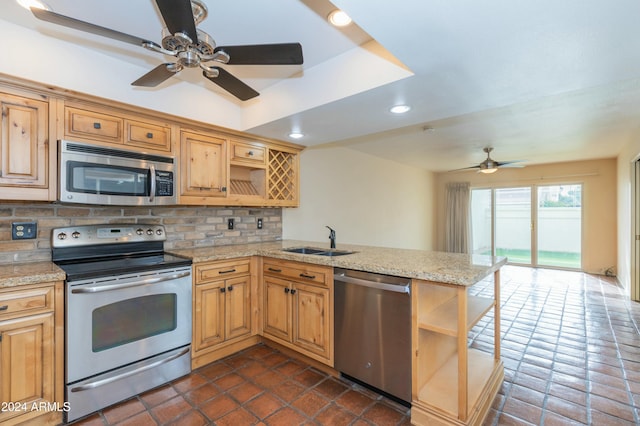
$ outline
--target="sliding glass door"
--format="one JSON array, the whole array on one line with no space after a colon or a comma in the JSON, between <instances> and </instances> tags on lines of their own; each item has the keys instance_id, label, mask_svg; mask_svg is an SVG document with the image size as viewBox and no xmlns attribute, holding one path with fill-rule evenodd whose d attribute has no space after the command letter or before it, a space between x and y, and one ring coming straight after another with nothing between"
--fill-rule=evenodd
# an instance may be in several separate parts
<instances>
[{"instance_id":1,"label":"sliding glass door","mask_svg":"<svg viewBox=\"0 0 640 426\"><path fill-rule=\"evenodd\" d=\"M501 188L472 189L472 214L472 245L474 254L491 254L508 257L509 263L515 264L576 269L581 269L582 219L582 185L577 184Z\"/></svg>"},{"instance_id":2,"label":"sliding glass door","mask_svg":"<svg viewBox=\"0 0 640 426\"><path fill-rule=\"evenodd\" d=\"M499 256L508 256L510 263L532 265L532 250L531 187L521 187L519 188L501 188L495 190L495 253Z\"/></svg>"},{"instance_id":3,"label":"sliding glass door","mask_svg":"<svg viewBox=\"0 0 640 426\"><path fill-rule=\"evenodd\" d=\"M537 201L537 263L541 266L549 266L581 269L582 218L582 185L552 185L538 187Z\"/></svg>"}]
</instances>

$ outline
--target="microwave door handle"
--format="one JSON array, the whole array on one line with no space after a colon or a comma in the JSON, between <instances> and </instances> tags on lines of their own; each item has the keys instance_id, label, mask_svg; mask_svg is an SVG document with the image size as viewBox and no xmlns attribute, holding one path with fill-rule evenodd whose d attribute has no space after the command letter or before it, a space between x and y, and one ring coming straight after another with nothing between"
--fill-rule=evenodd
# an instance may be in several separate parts
<instances>
[{"instance_id":1,"label":"microwave door handle","mask_svg":"<svg viewBox=\"0 0 640 426\"><path fill-rule=\"evenodd\" d=\"M152 202L154 201L156 190L156 170L154 165L150 165L150 173L151 177L150 182L150 197L149 201Z\"/></svg>"}]
</instances>

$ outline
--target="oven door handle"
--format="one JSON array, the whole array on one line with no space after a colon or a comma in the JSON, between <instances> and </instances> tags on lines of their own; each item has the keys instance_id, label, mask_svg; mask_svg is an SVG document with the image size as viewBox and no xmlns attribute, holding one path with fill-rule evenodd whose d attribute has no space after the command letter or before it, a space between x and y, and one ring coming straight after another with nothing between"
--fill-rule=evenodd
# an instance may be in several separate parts
<instances>
[{"instance_id":1,"label":"oven door handle","mask_svg":"<svg viewBox=\"0 0 640 426\"><path fill-rule=\"evenodd\" d=\"M174 360L186 354L190 351L190 347L188 346L180 352L135 370L107 378L99 380L75 387L70 388L70 392L79 392L96 388L137 374Z\"/></svg>"},{"instance_id":2,"label":"oven door handle","mask_svg":"<svg viewBox=\"0 0 640 426\"><path fill-rule=\"evenodd\" d=\"M162 277L152 278L140 281L129 283L107 285L91 287L87 287L72 289L70 293L76 294L91 293L95 293L122 289L153 284L174 280L185 277L190 276L191 272L183 272L176 274Z\"/></svg>"}]
</instances>

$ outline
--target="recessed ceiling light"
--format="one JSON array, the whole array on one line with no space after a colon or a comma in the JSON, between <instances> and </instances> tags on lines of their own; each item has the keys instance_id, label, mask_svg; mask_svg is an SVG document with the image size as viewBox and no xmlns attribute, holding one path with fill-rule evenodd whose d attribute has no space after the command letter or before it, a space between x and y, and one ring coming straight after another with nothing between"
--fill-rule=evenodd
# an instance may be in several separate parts
<instances>
[{"instance_id":1,"label":"recessed ceiling light","mask_svg":"<svg viewBox=\"0 0 640 426\"><path fill-rule=\"evenodd\" d=\"M305 136L303 135L305 134L298 132L290 132L288 136L293 139L299 139Z\"/></svg>"},{"instance_id":2,"label":"recessed ceiling light","mask_svg":"<svg viewBox=\"0 0 640 426\"><path fill-rule=\"evenodd\" d=\"M29 10L33 7L35 8L47 10L51 10L49 6L41 1L37 0L17 0L17 3L24 8L28 9Z\"/></svg>"},{"instance_id":3,"label":"recessed ceiling light","mask_svg":"<svg viewBox=\"0 0 640 426\"><path fill-rule=\"evenodd\" d=\"M397 105L390 108L390 112L391 112L395 114L402 114L408 112L411 108L410 106L406 105Z\"/></svg>"},{"instance_id":4,"label":"recessed ceiling light","mask_svg":"<svg viewBox=\"0 0 640 426\"><path fill-rule=\"evenodd\" d=\"M343 27L348 25L353 21L344 11L340 10L333 10L328 16L328 21L333 25L337 27Z\"/></svg>"}]
</instances>

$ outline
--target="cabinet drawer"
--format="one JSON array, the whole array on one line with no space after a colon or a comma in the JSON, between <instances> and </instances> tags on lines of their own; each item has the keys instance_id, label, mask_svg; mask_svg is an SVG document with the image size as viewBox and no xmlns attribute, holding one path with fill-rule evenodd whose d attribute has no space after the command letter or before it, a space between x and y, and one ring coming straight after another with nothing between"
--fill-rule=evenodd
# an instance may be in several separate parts
<instances>
[{"instance_id":1,"label":"cabinet drawer","mask_svg":"<svg viewBox=\"0 0 640 426\"><path fill-rule=\"evenodd\" d=\"M126 134L125 145L129 145L139 147L171 152L170 127L135 121L126 120L126 126L127 130Z\"/></svg>"},{"instance_id":2,"label":"cabinet drawer","mask_svg":"<svg viewBox=\"0 0 640 426\"><path fill-rule=\"evenodd\" d=\"M9 291L0 293L0 320L17 317L25 316L47 311L53 309L53 303L54 287L50 286L26 290L21 290Z\"/></svg>"},{"instance_id":3,"label":"cabinet drawer","mask_svg":"<svg viewBox=\"0 0 640 426\"><path fill-rule=\"evenodd\" d=\"M266 160L266 149L260 146L244 143L236 142L232 142L231 157L231 162L249 163L259 165L264 165Z\"/></svg>"},{"instance_id":4,"label":"cabinet drawer","mask_svg":"<svg viewBox=\"0 0 640 426\"><path fill-rule=\"evenodd\" d=\"M305 282L328 286L328 280L332 279L333 270L330 268L295 262L277 261L270 260L263 263L263 273L268 275L280 277L284 279L289 279L301 282Z\"/></svg>"},{"instance_id":5,"label":"cabinet drawer","mask_svg":"<svg viewBox=\"0 0 640 426\"><path fill-rule=\"evenodd\" d=\"M250 259L238 260L199 264L195 266L195 284L200 284L243 275L246 275L250 273Z\"/></svg>"},{"instance_id":6,"label":"cabinet drawer","mask_svg":"<svg viewBox=\"0 0 640 426\"><path fill-rule=\"evenodd\" d=\"M111 115L90 111L67 107L66 112L65 132L67 136L100 140L113 143L123 143L123 119Z\"/></svg>"}]
</instances>

